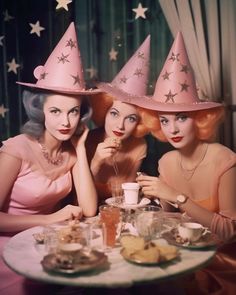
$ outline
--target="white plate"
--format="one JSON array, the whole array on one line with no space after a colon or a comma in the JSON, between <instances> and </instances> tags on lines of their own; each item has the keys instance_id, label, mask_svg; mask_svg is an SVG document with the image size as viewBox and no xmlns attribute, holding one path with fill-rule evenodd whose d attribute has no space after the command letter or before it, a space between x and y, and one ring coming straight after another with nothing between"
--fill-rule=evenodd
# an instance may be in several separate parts
<instances>
[{"instance_id":1,"label":"white plate","mask_svg":"<svg viewBox=\"0 0 236 295\"><path fill-rule=\"evenodd\" d=\"M147 198L142 198L140 202L137 204L127 204L121 201L121 203L117 202L115 197L110 197L112 198L109 198L105 200L106 204L114 206L125 209L134 209L143 207L147 205L151 202L151 200Z\"/></svg>"}]
</instances>

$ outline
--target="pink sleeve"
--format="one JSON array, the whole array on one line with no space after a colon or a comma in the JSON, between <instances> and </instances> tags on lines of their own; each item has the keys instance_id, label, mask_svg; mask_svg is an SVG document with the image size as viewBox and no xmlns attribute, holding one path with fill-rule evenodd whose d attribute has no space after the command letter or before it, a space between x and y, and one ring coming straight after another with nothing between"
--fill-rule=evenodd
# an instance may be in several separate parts
<instances>
[{"instance_id":1,"label":"pink sleeve","mask_svg":"<svg viewBox=\"0 0 236 295\"><path fill-rule=\"evenodd\" d=\"M230 214L216 213L214 213L210 228L211 232L215 234L222 240L227 241L231 241L232 239L236 239L236 216L230 216Z\"/></svg>"}]
</instances>

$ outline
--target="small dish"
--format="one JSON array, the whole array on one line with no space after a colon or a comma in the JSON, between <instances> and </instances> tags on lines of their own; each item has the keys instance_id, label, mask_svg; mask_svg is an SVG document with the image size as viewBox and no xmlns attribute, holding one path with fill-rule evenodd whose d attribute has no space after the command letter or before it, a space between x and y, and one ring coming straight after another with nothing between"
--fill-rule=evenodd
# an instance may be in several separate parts
<instances>
[{"instance_id":1,"label":"small dish","mask_svg":"<svg viewBox=\"0 0 236 295\"><path fill-rule=\"evenodd\" d=\"M122 199L120 202L117 202L116 198L112 197L105 200L105 202L106 204L118 207L124 209L133 209L140 208L145 206L151 202L150 199L146 198L142 198L141 201L137 204L128 204L124 203L123 198Z\"/></svg>"},{"instance_id":2,"label":"small dish","mask_svg":"<svg viewBox=\"0 0 236 295\"><path fill-rule=\"evenodd\" d=\"M89 255L81 251L73 255L69 255L54 253L46 255L41 262L43 269L47 272L66 274L72 274L86 272L95 269L99 268L107 262L107 257L104 253L92 250Z\"/></svg>"},{"instance_id":3,"label":"small dish","mask_svg":"<svg viewBox=\"0 0 236 295\"><path fill-rule=\"evenodd\" d=\"M195 242L183 241L184 240L180 238L177 228L174 228L169 231L163 232L161 236L169 242L167 243L169 243L176 246L181 247L193 249L199 249L209 247L217 246L220 242L220 241L216 235L210 232L209 231L204 234L199 240Z\"/></svg>"}]
</instances>

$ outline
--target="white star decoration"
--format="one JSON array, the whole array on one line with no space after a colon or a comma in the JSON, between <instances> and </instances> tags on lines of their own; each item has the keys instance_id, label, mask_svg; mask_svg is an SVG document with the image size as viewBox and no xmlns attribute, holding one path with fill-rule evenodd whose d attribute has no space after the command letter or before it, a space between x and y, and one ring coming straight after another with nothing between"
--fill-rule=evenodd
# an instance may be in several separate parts
<instances>
[{"instance_id":1,"label":"white star decoration","mask_svg":"<svg viewBox=\"0 0 236 295\"><path fill-rule=\"evenodd\" d=\"M57 10L61 8L64 8L67 12L68 10L68 4L69 4L73 1L71 0L56 0L57 4L58 3L56 7L56 11Z\"/></svg>"},{"instance_id":2,"label":"white star decoration","mask_svg":"<svg viewBox=\"0 0 236 295\"><path fill-rule=\"evenodd\" d=\"M118 60L117 59L118 51L117 51L113 48L112 48L109 53L110 59L112 61Z\"/></svg>"},{"instance_id":3,"label":"white star decoration","mask_svg":"<svg viewBox=\"0 0 236 295\"><path fill-rule=\"evenodd\" d=\"M0 36L0 46L3 46L3 42L2 41L4 38L4 36Z\"/></svg>"},{"instance_id":4,"label":"white star decoration","mask_svg":"<svg viewBox=\"0 0 236 295\"><path fill-rule=\"evenodd\" d=\"M87 73L88 71L90 79L98 77L97 76L97 70L93 67L89 68L87 68L86 71Z\"/></svg>"},{"instance_id":5,"label":"white star decoration","mask_svg":"<svg viewBox=\"0 0 236 295\"><path fill-rule=\"evenodd\" d=\"M4 21L7 22L13 19L14 19L14 17L10 15L9 16L8 10L5 10L3 14L4 16Z\"/></svg>"},{"instance_id":6,"label":"white star decoration","mask_svg":"<svg viewBox=\"0 0 236 295\"><path fill-rule=\"evenodd\" d=\"M140 17L144 18L145 20L146 18L145 12L149 9L147 8L142 7L142 5L143 4L139 3L137 8L131 9L136 13L135 18L136 19L138 19Z\"/></svg>"},{"instance_id":7,"label":"white star decoration","mask_svg":"<svg viewBox=\"0 0 236 295\"><path fill-rule=\"evenodd\" d=\"M14 59L13 57L11 62L7 62L7 64L9 68L8 67L8 72L9 72L13 71L16 75L17 73L17 68L21 66L20 65L16 63L15 58Z\"/></svg>"},{"instance_id":8,"label":"white star decoration","mask_svg":"<svg viewBox=\"0 0 236 295\"><path fill-rule=\"evenodd\" d=\"M40 26L40 22L38 20L35 24L29 23L29 25L30 25L32 29L31 28L30 34L34 34L33 33L37 34L38 37L40 37L40 32L43 30L45 30L45 28Z\"/></svg>"},{"instance_id":9,"label":"white star decoration","mask_svg":"<svg viewBox=\"0 0 236 295\"><path fill-rule=\"evenodd\" d=\"M6 108L5 108L3 104L0 106L0 116L1 114L2 118L5 118L5 113L10 110Z\"/></svg>"}]
</instances>

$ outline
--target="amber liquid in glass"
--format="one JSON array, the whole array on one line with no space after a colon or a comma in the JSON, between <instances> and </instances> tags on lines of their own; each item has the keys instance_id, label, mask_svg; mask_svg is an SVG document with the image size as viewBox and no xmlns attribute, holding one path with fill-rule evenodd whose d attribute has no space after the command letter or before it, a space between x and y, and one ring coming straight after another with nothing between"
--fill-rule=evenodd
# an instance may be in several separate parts
<instances>
[{"instance_id":1,"label":"amber liquid in glass","mask_svg":"<svg viewBox=\"0 0 236 295\"><path fill-rule=\"evenodd\" d=\"M120 218L120 209L115 207L107 207L109 206L105 207L100 210L100 215L101 221L103 225L103 233L104 245L108 246L109 247L113 247L115 246L116 236L117 225L118 225Z\"/></svg>"}]
</instances>

